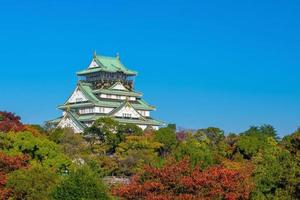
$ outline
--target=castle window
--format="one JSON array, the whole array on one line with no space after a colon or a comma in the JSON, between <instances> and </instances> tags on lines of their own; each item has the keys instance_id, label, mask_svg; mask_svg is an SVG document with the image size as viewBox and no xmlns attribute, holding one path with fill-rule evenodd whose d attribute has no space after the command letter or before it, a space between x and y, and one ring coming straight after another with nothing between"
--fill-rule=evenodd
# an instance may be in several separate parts
<instances>
[{"instance_id":1,"label":"castle window","mask_svg":"<svg viewBox=\"0 0 300 200\"><path fill-rule=\"evenodd\" d=\"M92 108L87 108L83 109L80 109L79 112L81 114L85 114L94 113L94 109Z\"/></svg>"},{"instance_id":2,"label":"castle window","mask_svg":"<svg viewBox=\"0 0 300 200\"><path fill-rule=\"evenodd\" d=\"M122 116L126 118L131 118L133 116L129 113L123 113Z\"/></svg>"},{"instance_id":3,"label":"castle window","mask_svg":"<svg viewBox=\"0 0 300 200\"><path fill-rule=\"evenodd\" d=\"M105 113L105 108L103 107L98 108L100 109L100 113Z\"/></svg>"}]
</instances>

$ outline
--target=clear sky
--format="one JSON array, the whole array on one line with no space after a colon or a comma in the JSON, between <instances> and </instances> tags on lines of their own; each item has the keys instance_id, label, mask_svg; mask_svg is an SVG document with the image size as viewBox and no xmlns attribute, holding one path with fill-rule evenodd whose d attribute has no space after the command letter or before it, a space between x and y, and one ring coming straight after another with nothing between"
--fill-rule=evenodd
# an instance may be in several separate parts
<instances>
[{"instance_id":1,"label":"clear sky","mask_svg":"<svg viewBox=\"0 0 300 200\"><path fill-rule=\"evenodd\" d=\"M32 1L0 0L0 110L14 111L27 123L39 123L57 117L62 113L55 107L63 103L75 88L77 79L75 72L87 68L95 49L98 54L113 55L119 52L123 63L129 68L139 72L136 82L136 89L143 92L146 100L157 107L157 111L153 113L155 117L185 128L201 128L211 126L217 126L228 132L241 132L251 125L272 124L281 136L293 132L300 124L300 11L300 1L253 0L249 1L229 1L149 0L130 0L82 1L70 0Z\"/></svg>"}]
</instances>

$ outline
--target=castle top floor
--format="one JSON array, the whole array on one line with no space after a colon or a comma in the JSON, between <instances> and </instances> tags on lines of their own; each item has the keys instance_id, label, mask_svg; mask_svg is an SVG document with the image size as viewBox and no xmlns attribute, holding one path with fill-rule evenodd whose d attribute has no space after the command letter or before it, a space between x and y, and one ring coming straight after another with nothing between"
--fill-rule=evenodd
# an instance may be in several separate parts
<instances>
[{"instance_id":1,"label":"castle top floor","mask_svg":"<svg viewBox=\"0 0 300 200\"><path fill-rule=\"evenodd\" d=\"M88 82L93 84L95 88L103 88L108 87L115 83L116 82L122 82L123 84L128 86L128 89L132 90L133 88L133 82L134 78L137 74L137 72L136 71L130 70L121 63L118 53L116 57L112 57L96 55L96 53L95 52L93 58L87 69L77 72L77 76L79 76L80 80Z\"/></svg>"}]
</instances>

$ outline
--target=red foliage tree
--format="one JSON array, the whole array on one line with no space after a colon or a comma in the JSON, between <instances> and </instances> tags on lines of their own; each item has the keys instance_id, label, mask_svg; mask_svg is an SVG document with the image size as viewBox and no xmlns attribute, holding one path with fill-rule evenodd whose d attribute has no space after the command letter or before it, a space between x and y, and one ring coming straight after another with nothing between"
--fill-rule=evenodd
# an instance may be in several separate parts
<instances>
[{"instance_id":1,"label":"red foliage tree","mask_svg":"<svg viewBox=\"0 0 300 200\"><path fill-rule=\"evenodd\" d=\"M7 175L8 173L21 168L27 167L29 157L24 155L20 156L9 156L1 152L0 153L0 200L3 200L8 199L11 193L11 189L5 187L7 180Z\"/></svg>"},{"instance_id":2,"label":"red foliage tree","mask_svg":"<svg viewBox=\"0 0 300 200\"><path fill-rule=\"evenodd\" d=\"M176 137L177 141L179 141L180 142L185 140L187 136L186 132L184 131L180 131L176 133Z\"/></svg>"},{"instance_id":3,"label":"red foliage tree","mask_svg":"<svg viewBox=\"0 0 300 200\"><path fill-rule=\"evenodd\" d=\"M21 131L24 129L24 125L20 122L20 117L10 112L0 111L0 132L8 132L12 131L16 132Z\"/></svg>"},{"instance_id":4,"label":"red foliage tree","mask_svg":"<svg viewBox=\"0 0 300 200\"><path fill-rule=\"evenodd\" d=\"M245 199L249 199L249 195L254 186L250 180L252 170L250 166L246 169L227 169L222 165L210 167L204 170L197 168L191 168L187 159L182 161L170 163L161 168L156 168L147 166L142 174L135 176L129 184L113 188L112 193L117 196L121 197L121 199L130 200L138 199L151 200L200 200L223 199L230 200Z\"/></svg>"}]
</instances>

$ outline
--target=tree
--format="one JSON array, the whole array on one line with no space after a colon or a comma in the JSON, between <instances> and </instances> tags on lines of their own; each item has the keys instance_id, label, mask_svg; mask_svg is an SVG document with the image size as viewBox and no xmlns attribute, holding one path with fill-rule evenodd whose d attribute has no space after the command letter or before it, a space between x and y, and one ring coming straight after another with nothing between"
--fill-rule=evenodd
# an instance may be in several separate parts
<instances>
[{"instance_id":1,"label":"tree","mask_svg":"<svg viewBox=\"0 0 300 200\"><path fill-rule=\"evenodd\" d=\"M62 129L58 128L59 129L56 129L50 133L48 138L57 143L64 154L73 159L77 159L77 158L81 157L81 155L86 149L85 141L82 136L82 135L79 134L75 134L73 130L69 128L66 128Z\"/></svg>"},{"instance_id":2,"label":"tree","mask_svg":"<svg viewBox=\"0 0 300 200\"><path fill-rule=\"evenodd\" d=\"M300 175L300 136L300 128L298 128L295 132L290 135L284 137L281 143L282 146L289 151L291 155L293 160L297 165L298 173L298 178ZM297 181L295 190L294 195L296 199L300 199L300 181Z\"/></svg>"},{"instance_id":3,"label":"tree","mask_svg":"<svg viewBox=\"0 0 300 200\"><path fill-rule=\"evenodd\" d=\"M161 128L155 132L154 136L154 140L164 145L159 150L160 155L164 157L167 154L171 152L171 151L175 146L177 144L176 135L175 131L177 131L172 127L164 127L166 128Z\"/></svg>"},{"instance_id":4,"label":"tree","mask_svg":"<svg viewBox=\"0 0 300 200\"><path fill-rule=\"evenodd\" d=\"M262 135L268 137L272 137L277 140L278 138L277 139L277 134L275 128L273 126L266 124L265 125L259 126L252 126L246 131L240 134L243 135Z\"/></svg>"},{"instance_id":5,"label":"tree","mask_svg":"<svg viewBox=\"0 0 300 200\"><path fill-rule=\"evenodd\" d=\"M11 132L9 131L15 132L22 131L24 128L24 126L20 121L21 118L10 112L0 111L0 132Z\"/></svg>"},{"instance_id":6,"label":"tree","mask_svg":"<svg viewBox=\"0 0 300 200\"><path fill-rule=\"evenodd\" d=\"M145 164L154 164L159 162L159 158L156 151L163 146L162 144L154 141L152 135L146 136L127 136L124 142L120 143L116 150L115 156L119 165L118 169L115 173L129 176L137 172L142 170Z\"/></svg>"},{"instance_id":7,"label":"tree","mask_svg":"<svg viewBox=\"0 0 300 200\"><path fill-rule=\"evenodd\" d=\"M65 133L64 133L66 129L67 129L69 128L64 129L60 128L56 128L56 129L51 130L48 135L49 140L50 140L58 144L59 144L64 136Z\"/></svg>"},{"instance_id":8,"label":"tree","mask_svg":"<svg viewBox=\"0 0 300 200\"><path fill-rule=\"evenodd\" d=\"M299 128L292 134L284 137L281 143L295 158L298 162L300 168L300 128Z\"/></svg>"},{"instance_id":9,"label":"tree","mask_svg":"<svg viewBox=\"0 0 300 200\"><path fill-rule=\"evenodd\" d=\"M254 179L256 186L256 188L252 195L252 199L267 200L276 199L280 200L289 199L299 199L299 188L300 182L299 178L300 174L300 169L297 164L292 158L292 156L289 151L279 146L274 138L268 136L267 142L264 148L262 149L254 156L253 161L255 165L254 174Z\"/></svg>"},{"instance_id":10,"label":"tree","mask_svg":"<svg viewBox=\"0 0 300 200\"><path fill-rule=\"evenodd\" d=\"M240 170L228 169L221 165L207 168L204 171L197 167L193 168L189 165L189 161L185 159L176 163L174 160L168 162L161 168L157 168L150 166L145 167L145 171L135 176L129 184L127 185L118 186L112 189L113 194L125 200L140 199L150 200L154 199L161 200L176 200L211 199L223 199L228 200L249 199L249 195L253 187L253 185L250 179L251 173L251 169L247 170Z\"/></svg>"},{"instance_id":11,"label":"tree","mask_svg":"<svg viewBox=\"0 0 300 200\"><path fill-rule=\"evenodd\" d=\"M143 130L141 128L134 124L120 124L118 127L118 131L120 134L131 135L135 135L139 136L143 134Z\"/></svg>"},{"instance_id":12,"label":"tree","mask_svg":"<svg viewBox=\"0 0 300 200\"><path fill-rule=\"evenodd\" d=\"M110 148L108 153L114 153L116 148L120 142L121 143L125 138L124 133L118 131L120 124L116 121L111 118L106 117L102 117L95 121L93 125L85 130L84 134L87 135L96 135L101 142L105 142Z\"/></svg>"},{"instance_id":13,"label":"tree","mask_svg":"<svg viewBox=\"0 0 300 200\"><path fill-rule=\"evenodd\" d=\"M24 128L23 132L24 131L30 132L35 136L45 135L46 134L44 129L39 125L33 124L26 124L25 126L24 124Z\"/></svg>"},{"instance_id":14,"label":"tree","mask_svg":"<svg viewBox=\"0 0 300 200\"><path fill-rule=\"evenodd\" d=\"M87 167L82 167L72 172L69 175L64 178L62 182L55 187L51 195L53 200L54 199L61 200L61 199L68 200L75 200L80 199L85 200L83 199L90 200L107 200L111 199L107 193L106 189L100 178L93 172Z\"/></svg>"},{"instance_id":15,"label":"tree","mask_svg":"<svg viewBox=\"0 0 300 200\"><path fill-rule=\"evenodd\" d=\"M277 139L276 132L274 128L272 126L268 125L264 125L259 127L254 126L249 129L246 131L240 134L240 137L237 143L237 147L239 151L244 157L246 159L250 159L254 156L261 150L265 147L269 137L270 138Z\"/></svg>"},{"instance_id":16,"label":"tree","mask_svg":"<svg viewBox=\"0 0 300 200\"><path fill-rule=\"evenodd\" d=\"M40 163L46 166L55 168L58 172L64 173L71 166L71 162L61 151L58 145L53 142L48 140L46 136L41 136L37 137L33 135L29 132L20 132L17 134L13 133L9 133L0 135L0 149L11 154L18 154L20 155L25 154L30 156L30 162L35 161Z\"/></svg>"},{"instance_id":17,"label":"tree","mask_svg":"<svg viewBox=\"0 0 300 200\"><path fill-rule=\"evenodd\" d=\"M224 135L224 131L218 128L214 127L209 127L205 129L199 129L195 134L195 138L198 140L203 140L201 141L208 139L211 144L214 145L215 145L225 138Z\"/></svg>"},{"instance_id":18,"label":"tree","mask_svg":"<svg viewBox=\"0 0 300 200\"><path fill-rule=\"evenodd\" d=\"M49 194L52 189L58 182L59 178L55 171L50 169L51 168L44 167L39 164L35 164L28 169L21 169L13 172L9 174L7 185L10 188L15 199L33 199L45 200L49 199Z\"/></svg>"},{"instance_id":19,"label":"tree","mask_svg":"<svg viewBox=\"0 0 300 200\"><path fill-rule=\"evenodd\" d=\"M28 165L28 156L24 155L20 156L11 156L7 155L2 152L0 152L0 199L6 199L11 196L12 191L11 188L7 187L7 184L8 174L16 170L27 167Z\"/></svg>"},{"instance_id":20,"label":"tree","mask_svg":"<svg viewBox=\"0 0 300 200\"><path fill-rule=\"evenodd\" d=\"M181 142L185 140L188 134L186 133L188 132L186 132L182 130L182 131L177 132L176 134L176 138L178 142Z\"/></svg>"},{"instance_id":21,"label":"tree","mask_svg":"<svg viewBox=\"0 0 300 200\"><path fill-rule=\"evenodd\" d=\"M208 144L206 142L202 142L195 139L192 135L188 135L186 139L186 140L183 141L179 143L179 144L176 148L172 153L176 160L181 160L185 158L185 157L189 157L192 166L200 165L203 168L213 164L215 162L214 160L213 153L210 148Z\"/></svg>"}]
</instances>

